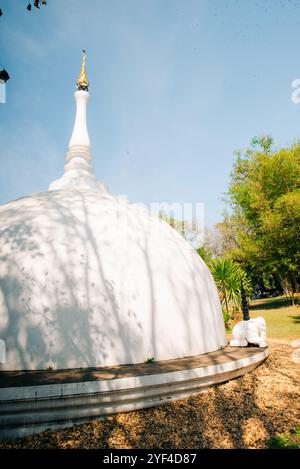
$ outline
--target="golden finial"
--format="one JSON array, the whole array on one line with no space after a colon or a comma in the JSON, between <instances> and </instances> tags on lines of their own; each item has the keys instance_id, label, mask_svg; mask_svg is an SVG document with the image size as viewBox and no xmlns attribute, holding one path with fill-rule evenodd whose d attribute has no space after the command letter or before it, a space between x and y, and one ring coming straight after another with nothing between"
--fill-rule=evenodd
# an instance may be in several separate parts
<instances>
[{"instance_id":1,"label":"golden finial","mask_svg":"<svg viewBox=\"0 0 300 469\"><path fill-rule=\"evenodd\" d=\"M86 51L84 48L82 58L82 64L81 69L77 82L77 89L80 90L88 90L89 84L87 77L85 65L86 59Z\"/></svg>"}]
</instances>

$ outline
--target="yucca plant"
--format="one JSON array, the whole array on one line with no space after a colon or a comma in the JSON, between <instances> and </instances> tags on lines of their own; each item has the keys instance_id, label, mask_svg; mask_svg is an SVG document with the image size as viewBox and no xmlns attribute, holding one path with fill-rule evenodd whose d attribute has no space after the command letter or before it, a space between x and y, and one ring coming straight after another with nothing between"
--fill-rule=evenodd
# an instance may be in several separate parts
<instances>
[{"instance_id":1,"label":"yucca plant","mask_svg":"<svg viewBox=\"0 0 300 469\"><path fill-rule=\"evenodd\" d=\"M222 258L215 258L217 259L212 259L209 265L210 270L213 276L218 289L222 305L225 306L226 315L227 319L231 316L230 309L231 306L241 306L241 289L242 285L248 298L250 298L252 291L252 285L246 273L239 264L231 260Z\"/></svg>"},{"instance_id":2,"label":"yucca plant","mask_svg":"<svg viewBox=\"0 0 300 469\"><path fill-rule=\"evenodd\" d=\"M233 314L230 312L228 313L224 305L222 303L222 309L224 324L226 329L229 330L232 324Z\"/></svg>"}]
</instances>

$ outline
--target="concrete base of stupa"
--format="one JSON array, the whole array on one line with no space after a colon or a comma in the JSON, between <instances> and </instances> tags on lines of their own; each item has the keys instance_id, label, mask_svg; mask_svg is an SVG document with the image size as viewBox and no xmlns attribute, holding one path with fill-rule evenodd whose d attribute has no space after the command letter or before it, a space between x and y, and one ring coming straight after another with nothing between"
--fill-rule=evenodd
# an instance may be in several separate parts
<instances>
[{"instance_id":1,"label":"concrete base of stupa","mask_svg":"<svg viewBox=\"0 0 300 469\"><path fill-rule=\"evenodd\" d=\"M59 370L0 372L0 439L17 438L49 429L65 427L81 423L87 419L100 417L110 414L141 409L166 403L176 399L181 399L200 392L211 386L239 377L255 368L265 360L269 353L268 348L261 349L256 347L236 348L227 346L221 350L196 356L153 363L96 368Z\"/></svg>"}]
</instances>

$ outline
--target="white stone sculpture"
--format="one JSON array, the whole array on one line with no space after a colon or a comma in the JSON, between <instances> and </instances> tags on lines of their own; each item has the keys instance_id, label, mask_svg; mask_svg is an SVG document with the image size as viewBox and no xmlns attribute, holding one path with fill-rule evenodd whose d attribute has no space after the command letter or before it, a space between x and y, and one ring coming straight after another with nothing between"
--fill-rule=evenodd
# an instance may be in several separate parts
<instances>
[{"instance_id":1,"label":"white stone sculpture","mask_svg":"<svg viewBox=\"0 0 300 469\"><path fill-rule=\"evenodd\" d=\"M245 321L243 320L239 322L233 327L232 334L233 338L230 342L230 346L239 347L247 347L248 343L252 344L257 345L262 348L267 346L266 327L266 323L264 317L258 317Z\"/></svg>"}]
</instances>

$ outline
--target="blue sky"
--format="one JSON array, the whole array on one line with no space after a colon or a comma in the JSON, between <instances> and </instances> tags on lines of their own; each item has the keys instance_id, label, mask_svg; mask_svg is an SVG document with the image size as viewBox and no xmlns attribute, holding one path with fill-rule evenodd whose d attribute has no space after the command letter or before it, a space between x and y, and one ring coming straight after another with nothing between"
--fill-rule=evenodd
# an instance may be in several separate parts
<instances>
[{"instance_id":1,"label":"blue sky","mask_svg":"<svg viewBox=\"0 0 300 469\"><path fill-rule=\"evenodd\" d=\"M12 76L7 85L7 103L0 105L0 204L36 192L47 190L49 183L62 175L65 155L72 130L75 110L73 94L81 62L81 49L87 48L87 65L91 95L88 117L88 124L94 160L93 164L96 177L105 182L113 193L128 195L129 200L136 202L203 202L205 206L205 224L210 226L221 219L224 204L222 198L228 184L235 149L246 147L253 136L265 133L272 134L277 144L283 146L300 138L300 106L291 102L291 82L300 77L300 0L49 0L46 8L26 12L26 0L0 0L0 6L4 13L0 20L0 61Z\"/></svg>"}]
</instances>

